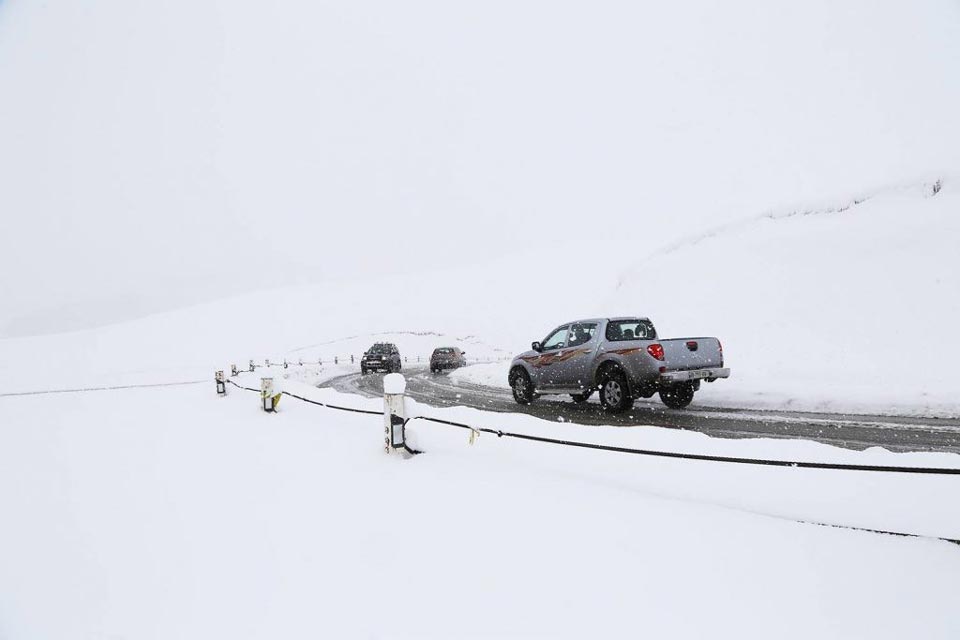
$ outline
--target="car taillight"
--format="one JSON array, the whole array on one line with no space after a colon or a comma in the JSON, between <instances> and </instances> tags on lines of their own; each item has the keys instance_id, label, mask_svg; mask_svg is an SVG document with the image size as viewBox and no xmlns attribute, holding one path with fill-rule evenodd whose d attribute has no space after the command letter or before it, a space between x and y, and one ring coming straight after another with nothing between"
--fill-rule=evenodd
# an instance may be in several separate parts
<instances>
[{"instance_id":1,"label":"car taillight","mask_svg":"<svg viewBox=\"0 0 960 640\"><path fill-rule=\"evenodd\" d=\"M655 343L648 346L647 350L650 356L660 361L664 361L664 350L661 344Z\"/></svg>"}]
</instances>

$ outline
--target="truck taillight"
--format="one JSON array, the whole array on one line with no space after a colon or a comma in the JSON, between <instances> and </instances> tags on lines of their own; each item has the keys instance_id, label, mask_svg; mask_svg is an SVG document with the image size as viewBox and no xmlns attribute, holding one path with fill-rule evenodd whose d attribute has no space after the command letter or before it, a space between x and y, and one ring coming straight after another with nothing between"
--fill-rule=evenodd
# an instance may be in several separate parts
<instances>
[{"instance_id":1,"label":"truck taillight","mask_svg":"<svg viewBox=\"0 0 960 640\"><path fill-rule=\"evenodd\" d=\"M648 346L647 350L650 356L660 361L664 361L664 350L661 344L655 343Z\"/></svg>"}]
</instances>

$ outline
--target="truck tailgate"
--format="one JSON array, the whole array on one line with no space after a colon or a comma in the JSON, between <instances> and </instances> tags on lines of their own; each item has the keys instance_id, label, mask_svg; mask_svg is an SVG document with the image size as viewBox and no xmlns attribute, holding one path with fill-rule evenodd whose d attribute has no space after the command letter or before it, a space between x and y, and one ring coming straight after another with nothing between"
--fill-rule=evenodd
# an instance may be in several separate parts
<instances>
[{"instance_id":1,"label":"truck tailgate","mask_svg":"<svg viewBox=\"0 0 960 640\"><path fill-rule=\"evenodd\" d=\"M722 347L718 339L713 337L702 337L698 338L684 338L659 340L664 350L666 368L671 371L680 371L703 368L711 368L722 367L723 363Z\"/></svg>"}]
</instances>

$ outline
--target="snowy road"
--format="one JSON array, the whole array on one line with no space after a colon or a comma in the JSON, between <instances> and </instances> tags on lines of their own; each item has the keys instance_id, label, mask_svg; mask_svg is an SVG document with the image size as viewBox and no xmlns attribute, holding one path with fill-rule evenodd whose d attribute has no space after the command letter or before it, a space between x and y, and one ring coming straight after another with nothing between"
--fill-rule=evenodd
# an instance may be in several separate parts
<instances>
[{"instance_id":1,"label":"snowy road","mask_svg":"<svg viewBox=\"0 0 960 640\"><path fill-rule=\"evenodd\" d=\"M960 453L960 420L905 417L848 415L738 409L723 409L692 406L685 410L669 410L656 400L639 400L632 410L622 416L604 413L595 397L581 406L569 400L542 398L527 407L515 404L509 391L455 380L443 375L431 374L425 367L409 367L403 371L407 381L407 395L417 401L436 407L466 406L501 413L525 413L547 420L589 425L658 426L692 430L723 438L799 438L859 450L878 445L892 451L931 451ZM382 396L382 375L362 375L358 372L332 379L320 386L371 397Z\"/></svg>"}]
</instances>

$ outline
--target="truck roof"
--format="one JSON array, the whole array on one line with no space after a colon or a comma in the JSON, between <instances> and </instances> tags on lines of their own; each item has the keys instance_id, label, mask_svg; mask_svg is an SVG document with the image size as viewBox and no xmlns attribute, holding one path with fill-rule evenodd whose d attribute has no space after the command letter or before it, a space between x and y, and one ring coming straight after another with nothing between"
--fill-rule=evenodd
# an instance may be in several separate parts
<instances>
[{"instance_id":1,"label":"truck roof","mask_svg":"<svg viewBox=\"0 0 960 640\"><path fill-rule=\"evenodd\" d=\"M561 324L569 324L589 322L603 322L616 321L639 320L649 321L649 318L642 316L618 316L620 317L600 318L581 319L569 321Z\"/></svg>"}]
</instances>

